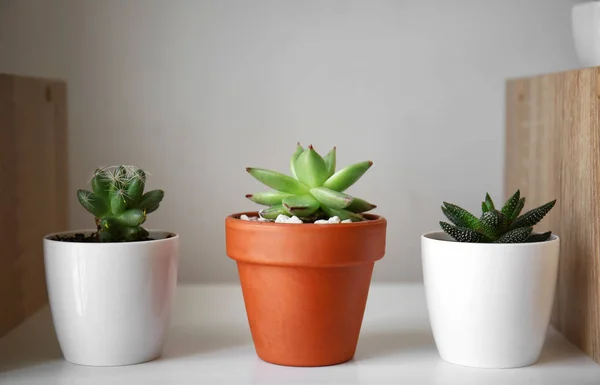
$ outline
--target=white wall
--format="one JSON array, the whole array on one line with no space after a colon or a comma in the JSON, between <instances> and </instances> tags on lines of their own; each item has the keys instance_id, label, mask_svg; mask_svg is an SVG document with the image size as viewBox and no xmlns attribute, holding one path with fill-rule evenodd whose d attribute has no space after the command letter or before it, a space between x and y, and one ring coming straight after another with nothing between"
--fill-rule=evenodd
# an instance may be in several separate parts
<instances>
[{"instance_id":1,"label":"white wall","mask_svg":"<svg viewBox=\"0 0 600 385\"><path fill-rule=\"evenodd\" d=\"M69 85L71 223L74 228L90 227L92 220L77 204L74 189L85 187L90 173L99 164L136 164L152 172L149 188L164 188L167 196L160 210L151 215L148 225L182 233L181 281L237 280L235 264L224 255L224 217L230 213L256 208L243 195L264 189L245 172L246 165L285 170L296 142L313 143L322 153L337 145L340 166L371 158L375 165L351 191L379 205L376 212L389 218L387 256L376 266L376 280L421 280L419 234L438 227L442 199L477 210L486 191L502 200L504 79L577 67L570 31L570 10L573 0L452 1L332 1L250 1L0 0L0 72L65 78Z\"/></svg>"}]
</instances>

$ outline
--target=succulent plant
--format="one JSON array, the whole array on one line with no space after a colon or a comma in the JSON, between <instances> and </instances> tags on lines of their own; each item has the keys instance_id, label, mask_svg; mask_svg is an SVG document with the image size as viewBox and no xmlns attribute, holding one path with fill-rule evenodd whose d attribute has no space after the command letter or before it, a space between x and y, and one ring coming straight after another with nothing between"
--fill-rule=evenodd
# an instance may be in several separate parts
<instances>
[{"instance_id":1,"label":"succulent plant","mask_svg":"<svg viewBox=\"0 0 600 385\"><path fill-rule=\"evenodd\" d=\"M501 210L497 210L488 193L482 203L482 216L478 218L459 206L444 201L442 208L443 213L454 225L444 222L440 222L441 228L458 242L484 243L511 243L542 242L548 240L553 232L549 231L541 234L532 233L534 226L552 209L556 202L554 200L520 215L525 203L525 197L521 197L518 189L506 202Z\"/></svg>"},{"instance_id":2,"label":"succulent plant","mask_svg":"<svg viewBox=\"0 0 600 385\"><path fill-rule=\"evenodd\" d=\"M160 190L154 190L144 193L146 178L146 172L134 166L115 166L111 167L102 167L95 170L91 181L92 191L78 189L77 196L80 203L89 213L94 215L100 242L137 241L147 239L149 233L141 226L146 220L148 214L157 210L164 196L164 192Z\"/></svg>"},{"instance_id":3,"label":"succulent plant","mask_svg":"<svg viewBox=\"0 0 600 385\"><path fill-rule=\"evenodd\" d=\"M298 143L296 150L292 156L290 162L291 176L265 169L251 167L246 169L255 179L275 190L245 195L254 202L268 207L260 211L260 216L267 219L274 219L281 214L292 216L296 216L306 222L313 222L319 219L336 216L343 220L349 219L354 222L364 220L363 213L375 208L376 206L362 199L349 195L343 192L356 182L372 165L372 161L365 161L348 166L336 172L336 151L335 147L323 157L315 151L312 145L305 149Z\"/></svg>"}]
</instances>

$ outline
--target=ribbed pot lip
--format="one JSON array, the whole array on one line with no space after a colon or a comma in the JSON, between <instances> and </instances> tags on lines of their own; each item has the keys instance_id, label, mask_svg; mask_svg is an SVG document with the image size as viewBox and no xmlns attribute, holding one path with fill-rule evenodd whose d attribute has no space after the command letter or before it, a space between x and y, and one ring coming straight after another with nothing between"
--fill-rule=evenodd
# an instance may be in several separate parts
<instances>
[{"instance_id":1,"label":"ribbed pot lip","mask_svg":"<svg viewBox=\"0 0 600 385\"><path fill-rule=\"evenodd\" d=\"M114 247L118 245L120 247L134 247L137 245L157 244L179 240L180 236L175 232L157 229L146 229L151 234L159 233L167 235L171 235L171 237L144 241L128 242L68 242L58 241L50 238L57 236L76 235L74 234L82 233L88 235L96 231L95 229L83 229L81 230L73 230L51 233L46 235L42 238L44 242L49 242L67 245L76 245L79 247Z\"/></svg>"},{"instance_id":2,"label":"ribbed pot lip","mask_svg":"<svg viewBox=\"0 0 600 385\"><path fill-rule=\"evenodd\" d=\"M246 221L240 219L241 215L257 217L260 215L255 211L253 212L245 212L235 213L228 216L225 218L229 225L233 225L250 226L259 226L282 227L301 226L303 227L308 226L322 228L331 228L331 226L323 224L306 223L300 224L277 223L273 222ZM342 225L348 227L362 227L378 225L387 221L383 216L372 214L363 214L363 216L369 220L365 221L348 223L331 224L332 226L337 225Z\"/></svg>"},{"instance_id":3,"label":"ribbed pot lip","mask_svg":"<svg viewBox=\"0 0 600 385\"><path fill-rule=\"evenodd\" d=\"M520 243L480 243L458 242L453 240L449 235L442 231L431 231L421 235L421 239L430 242L441 244L446 244L450 247L476 247L480 248L484 247L505 248L516 248L539 247L543 245L555 244L560 242L560 237L552 232L551 237L549 240L542 242Z\"/></svg>"}]
</instances>

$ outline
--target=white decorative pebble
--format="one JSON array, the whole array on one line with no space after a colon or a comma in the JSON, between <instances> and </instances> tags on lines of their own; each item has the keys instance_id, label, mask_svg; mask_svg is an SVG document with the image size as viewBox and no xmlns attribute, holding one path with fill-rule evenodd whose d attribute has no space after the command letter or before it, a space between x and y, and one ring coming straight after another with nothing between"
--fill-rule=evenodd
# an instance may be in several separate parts
<instances>
[{"instance_id":1,"label":"white decorative pebble","mask_svg":"<svg viewBox=\"0 0 600 385\"><path fill-rule=\"evenodd\" d=\"M328 223L340 223L340 218L338 216L334 216L330 218L329 219Z\"/></svg>"},{"instance_id":2,"label":"white decorative pebble","mask_svg":"<svg viewBox=\"0 0 600 385\"><path fill-rule=\"evenodd\" d=\"M320 219L322 220L318 220L313 223L315 224L329 224L329 221L328 220Z\"/></svg>"},{"instance_id":3,"label":"white decorative pebble","mask_svg":"<svg viewBox=\"0 0 600 385\"><path fill-rule=\"evenodd\" d=\"M244 214L243 213L240 217L241 220L248 221L250 220L248 216Z\"/></svg>"},{"instance_id":4,"label":"white decorative pebble","mask_svg":"<svg viewBox=\"0 0 600 385\"><path fill-rule=\"evenodd\" d=\"M265 218L259 217L258 220L258 222L269 222L269 220Z\"/></svg>"},{"instance_id":5,"label":"white decorative pebble","mask_svg":"<svg viewBox=\"0 0 600 385\"><path fill-rule=\"evenodd\" d=\"M287 223L290 218L287 215L279 214L276 219L275 222L276 223Z\"/></svg>"},{"instance_id":6,"label":"white decorative pebble","mask_svg":"<svg viewBox=\"0 0 600 385\"><path fill-rule=\"evenodd\" d=\"M304 222L296 216L293 216L287 220L287 223L300 224L301 224Z\"/></svg>"},{"instance_id":7,"label":"white decorative pebble","mask_svg":"<svg viewBox=\"0 0 600 385\"><path fill-rule=\"evenodd\" d=\"M344 220L340 223L352 223L352 220L350 219L345 219L347 220Z\"/></svg>"}]
</instances>

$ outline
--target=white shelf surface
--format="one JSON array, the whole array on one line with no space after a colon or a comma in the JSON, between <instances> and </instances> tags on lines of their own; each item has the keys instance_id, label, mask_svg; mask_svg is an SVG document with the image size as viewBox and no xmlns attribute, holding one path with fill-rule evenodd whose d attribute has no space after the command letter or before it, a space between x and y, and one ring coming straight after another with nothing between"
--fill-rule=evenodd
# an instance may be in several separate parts
<instances>
[{"instance_id":1,"label":"white shelf surface","mask_svg":"<svg viewBox=\"0 0 600 385\"><path fill-rule=\"evenodd\" d=\"M0 340L0 385L25 384L129 385L134 384L263 384L267 385L324 384L453 384L461 385L526 384L589 384L600 385L600 367L551 328L539 363L525 368L496 370L467 368L444 362L437 353L429 325L422 285L372 284L356 355L352 361L339 365L315 368L298 368L278 366L263 362L255 354L248 325L240 287L236 284L228 285L186 285L178 287L170 329L162 356L154 361L133 366L99 368L74 365L63 360L54 332L49 310L45 308Z\"/></svg>"}]
</instances>

